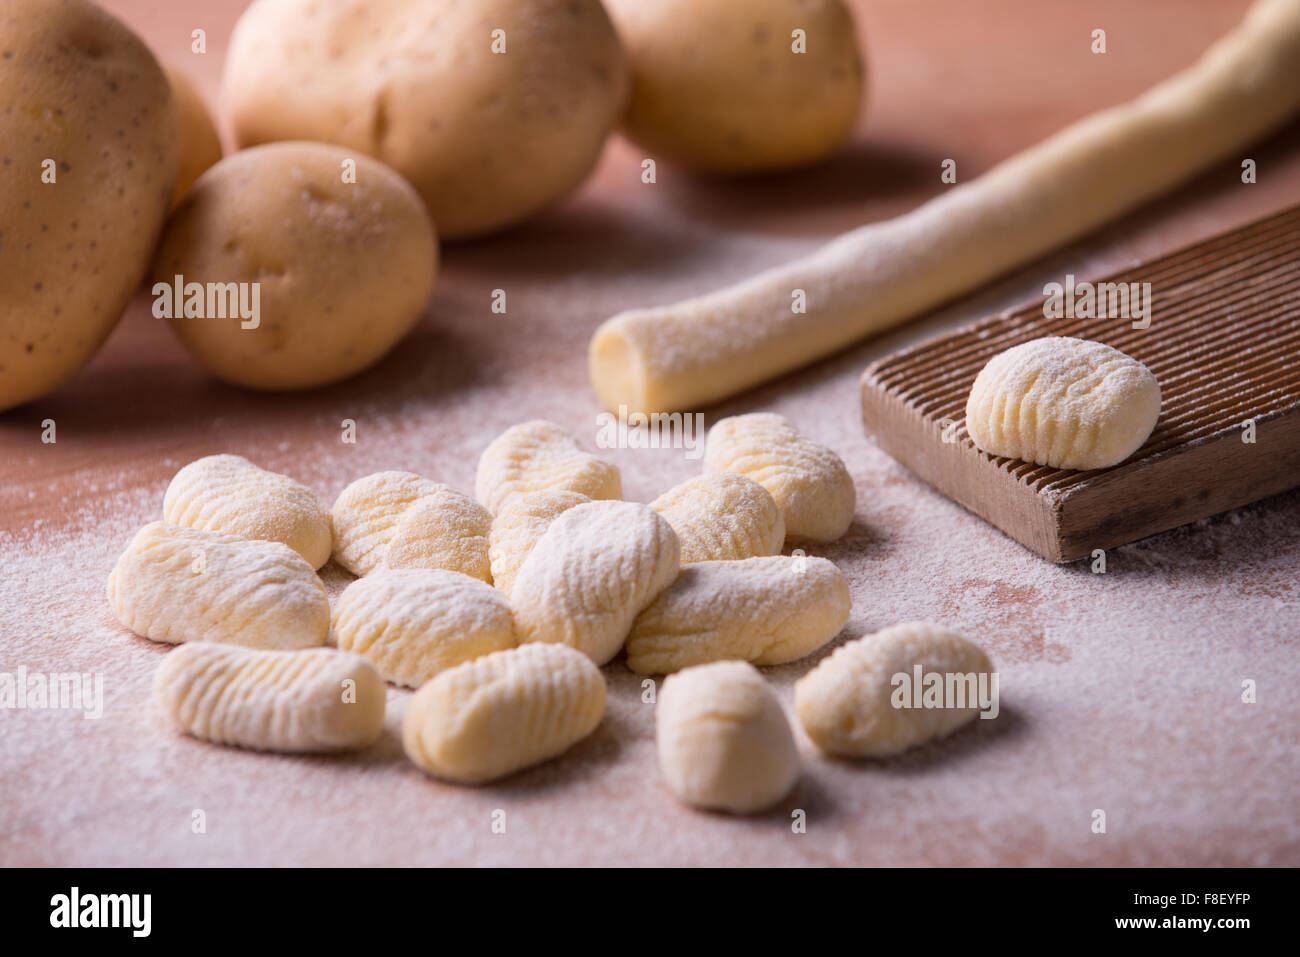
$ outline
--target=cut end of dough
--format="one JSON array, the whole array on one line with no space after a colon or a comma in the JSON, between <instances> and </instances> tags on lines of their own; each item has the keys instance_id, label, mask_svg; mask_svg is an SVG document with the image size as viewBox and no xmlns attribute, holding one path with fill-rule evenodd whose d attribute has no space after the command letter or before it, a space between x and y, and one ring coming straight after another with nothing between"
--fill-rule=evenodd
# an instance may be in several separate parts
<instances>
[{"instance_id":1,"label":"cut end of dough","mask_svg":"<svg viewBox=\"0 0 1300 957\"><path fill-rule=\"evenodd\" d=\"M608 410L617 413L620 406L626 406L629 411L638 412L659 411L646 408L645 364L644 357L622 328L622 316L618 315L604 322L594 334L589 347L589 377L600 402Z\"/></svg>"}]
</instances>

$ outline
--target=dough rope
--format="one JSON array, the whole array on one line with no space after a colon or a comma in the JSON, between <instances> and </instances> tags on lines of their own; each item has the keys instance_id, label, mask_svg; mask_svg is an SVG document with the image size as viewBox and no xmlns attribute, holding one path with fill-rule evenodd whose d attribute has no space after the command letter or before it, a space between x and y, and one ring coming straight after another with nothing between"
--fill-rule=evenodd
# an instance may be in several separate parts
<instances>
[{"instance_id":1,"label":"dough rope","mask_svg":"<svg viewBox=\"0 0 1300 957\"><path fill-rule=\"evenodd\" d=\"M602 405L647 413L679 411L717 401L834 352L862 338L897 325L1084 234L1184 182L1277 127L1300 108L1300 0L1258 0L1239 27L1217 42L1197 63L1130 102L1093 114L906 214L848 232L805 258L764 272L731 287L671 305L623 312L599 326L589 346L589 374ZM807 294L807 314L792 312L792 292L800 288Z\"/></svg>"}]
</instances>

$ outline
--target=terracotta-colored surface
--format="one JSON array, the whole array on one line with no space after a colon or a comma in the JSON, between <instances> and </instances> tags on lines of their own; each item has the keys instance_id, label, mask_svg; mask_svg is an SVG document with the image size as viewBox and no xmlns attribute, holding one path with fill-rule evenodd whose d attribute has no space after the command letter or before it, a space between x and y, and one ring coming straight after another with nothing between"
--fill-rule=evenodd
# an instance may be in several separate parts
<instances>
[{"instance_id":1,"label":"terracotta-colored surface","mask_svg":"<svg viewBox=\"0 0 1300 957\"><path fill-rule=\"evenodd\" d=\"M1291 493L1112 552L1106 575L1048 564L919 483L862 436L856 378L868 362L903 344L1033 298L1049 279L1108 271L1291 204L1300 194L1300 123L1252 150L1260 182L1243 186L1234 160L1177 194L930 317L707 412L707 417L771 408L843 454L858 482L858 518L846 539L821 549L850 575L855 606L846 639L910 617L942 620L982 642L1001 670L1002 715L900 759L860 766L808 755L802 784L771 814L747 821L693 813L664 792L655 762L652 709L620 659L607 667L611 708L599 731L564 758L493 787L466 790L428 779L403 759L395 733L408 693L392 690L386 737L359 757L299 758L245 753L185 739L164 726L150 699L150 678L165 649L118 628L103 599L104 578L135 527L160 516L163 487L177 468L198 455L230 450L307 481L329 500L351 479L381 468L407 468L469 490L478 451L508 424L545 415L594 445L597 409L585 381L585 342L598 321L624 307L675 300L804 252L841 229L906 209L939 189L939 162L951 156L965 179L1080 115L1129 97L1194 59L1247 5L1223 0L1072 4L875 0L860 7L872 87L858 137L841 157L806 173L746 182L696 181L662 164L656 186L639 182L641 154L616 139L581 195L511 234L446 250L444 272L424 322L390 359L358 379L315 393L264 396L217 385L187 358L139 298L91 367L56 395L0 416L0 670L101 672L105 714L94 721L68 711L0 711L0 862L52 864L1300 864L1297 668L1300 595L1300 494ZM108 2L165 57L182 62L214 100L226 38L240 3ZM681 450L612 450L630 499L647 500L700 468ZM809 662L766 670L784 701ZM1090 54L1089 33L1105 27L1110 52ZM489 311L492 289L508 290L508 315ZM189 54L192 29L207 30L208 53ZM340 443L342 419L356 420L357 444ZM56 420L57 444L40 442L42 420ZM1107 834L1091 833L1093 809L1106 810ZM1241 702L1243 680L1255 681L1259 703ZM793 810L806 811L807 833L791 833ZM494 810L506 811L506 834L492 832ZM206 833L191 831L195 809L205 812ZM348 577L327 567L334 590Z\"/></svg>"}]
</instances>

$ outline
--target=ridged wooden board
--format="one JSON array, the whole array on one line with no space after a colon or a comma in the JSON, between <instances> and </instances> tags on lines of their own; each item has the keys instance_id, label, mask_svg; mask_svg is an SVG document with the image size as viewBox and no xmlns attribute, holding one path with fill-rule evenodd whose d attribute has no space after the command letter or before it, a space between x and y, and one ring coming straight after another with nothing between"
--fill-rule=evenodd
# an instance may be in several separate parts
<instances>
[{"instance_id":1,"label":"ridged wooden board","mask_svg":"<svg viewBox=\"0 0 1300 957\"><path fill-rule=\"evenodd\" d=\"M1045 318L1042 299L876 361L861 376L863 425L882 448L928 483L1040 555L1064 563L1300 486L1300 207L1296 207L1098 281L1151 283L1150 328L1135 329L1130 318ZM1158 378L1163 396L1161 414L1151 437L1130 459L1110 469L1087 471L1060 470L987 454L975 448L963 425L965 403L976 374L993 355L1022 342L1056 334L1105 342L1144 362ZM1247 420L1254 420L1254 443L1245 442Z\"/></svg>"}]
</instances>

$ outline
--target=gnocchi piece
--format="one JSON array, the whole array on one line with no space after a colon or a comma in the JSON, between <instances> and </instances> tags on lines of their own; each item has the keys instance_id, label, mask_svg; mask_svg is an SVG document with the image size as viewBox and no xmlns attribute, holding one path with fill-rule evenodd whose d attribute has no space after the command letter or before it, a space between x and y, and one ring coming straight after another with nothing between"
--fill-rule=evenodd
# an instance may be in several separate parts
<instances>
[{"instance_id":1,"label":"gnocchi piece","mask_svg":"<svg viewBox=\"0 0 1300 957\"><path fill-rule=\"evenodd\" d=\"M747 477L733 472L715 472L695 477L678 485L650 503L651 507L667 519L679 537L682 564L719 560L737 560L779 554L785 539L785 522L776 502L765 488Z\"/></svg>"},{"instance_id":2,"label":"gnocchi piece","mask_svg":"<svg viewBox=\"0 0 1300 957\"><path fill-rule=\"evenodd\" d=\"M769 413L752 413L721 419L711 429L707 438L704 466L705 473L724 471L742 474L766 488L782 512L787 539L828 542L841 538L851 524L855 506L855 491L852 478L842 459L828 447L805 439L780 415Z\"/></svg>"},{"instance_id":3,"label":"gnocchi piece","mask_svg":"<svg viewBox=\"0 0 1300 957\"><path fill-rule=\"evenodd\" d=\"M365 575L381 565L395 530L408 508L418 500L437 491L440 484L410 472L400 471L384 471L360 478L350 484L340 493L331 510L334 537L333 544L334 561L355 575Z\"/></svg>"},{"instance_id":4,"label":"gnocchi piece","mask_svg":"<svg viewBox=\"0 0 1300 957\"><path fill-rule=\"evenodd\" d=\"M489 536L492 524L492 514L468 496L443 484L414 503L403 514L395 527L381 563L382 567L397 569L442 569L489 582L491 578L489 555Z\"/></svg>"},{"instance_id":5,"label":"gnocchi piece","mask_svg":"<svg viewBox=\"0 0 1300 957\"><path fill-rule=\"evenodd\" d=\"M335 562L359 577L380 568L444 568L487 581L490 575L487 551L491 516L466 494L408 471L384 471L358 479L342 490L332 509Z\"/></svg>"},{"instance_id":6,"label":"gnocchi piece","mask_svg":"<svg viewBox=\"0 0 1300 957\"><path fill-rule=\"evenodd\" d=\"M977 716L979 707L956 707L953 701L943 701L944 707L896 707L894 675L905 675L911 680L919 666L924 676L933 673L964 676L991 673L990 661L978 645L940 626L926 622L901 623L841 646L795 684L795 706L800 721L811 740L826 753L847 757L886 757L952 732Z\"/></svg>"},{"instance_id":7,"label":"gnocchi piece","mask_svg":"<svg viewBox=\"0 0 1300 957\"><path fill-rule=\"evenodd\" d=\"M693 807L743 814L766 810L790 792L800 775L800 763L789 722L775 695L753 665L733 660L691 667L665 679L656 708L656 736L660 769L672 794Z\"/></svg>"},{"instance_id":8,"label":"gnocchi piece","mask_svg":"<svg viewBox=\"0 0 1300 957\"><path fill-rule=\"evenodd\" d=\"M516 646L511 607L498 591L481 581L454 571L422 569L381 570L351 583L340 595L333 613L332 629L339 649L360 654L372 663L386 680L416 688L443 671L492 652Z\"/></svg>"},{"instance_id":9,"label":"gnocchi piece","mask_svg":"<svg viewBox=\"0 0 1300 957\"><path fill-rule=\"evenodd\" d=\"M360 656L323 648L304 651L269 651L208 644L186 645L166 654L155 675L153 696L170 721L192 736L214 743L267 751L294 752L328 752L364 748L377 740L382 730L386 701L386 686L375 669Z\"/></svg>"},{"instance_id":10,"label":"gnocchi piece","mask_svg":"<svg viewBox=\"0 0 1300 957\"><path fill-rule=\"evenodd\" d=\"M489 539L489 555L492 583L508 597L511 595L519 568L555 518L572 507L592 500L580 493L558 489L513 496L504 502L492 521Z\"/></svg>"},{"instance_id":11,"label":"gnocchi piece","mask_svg":"<svg viewBox=\"0 0 1300 957\"><path fill-rule=\"evenodd\" d=\"M583 652L598 665L606 664L622 647L636 616L676 579L680 566L678 540L669 523L647 506L630 502L598 501L576 506L559 515L540 539L517 574L511 598L520 643L562 643Z\"/></svg>"},{"instance_id":12,"label":"gnocchi piece","mask_svg":"<svg viewBox=\"0 0 1300 957\"><path fill-rule=\"evenodd\" d=\"M1108 345L1071 337L1046 337L1017 345L993 357L976 376L965 410L966 429L975 445L986 453L1062 469L1100 469L1117 465L1135 452L1153 431L1161 407L1161 390L1155 377L1145 365Z\"/></svg>"},{"instance_id":13,"label":"gnocchi piece","mask_svg":"<svg viewBox=\"0 0 1300 957\"><path fill-rule=\"evenodd\" d=\"M637 616L626 644L628 667L641 674L660 674L719 660L736 659L766 666L789 662L811 654L834 637L847 622L852 605L847 582L834 563L822 558L770 556L736 561L706 561L684 566L675 582Z\"/></svg>"},{"instance_id":14,"label":"gnocchi piece","mask_svg":"<svg viewBox=\"0 0 1300 957\"><path fill-rule=\"evenodd\" d=\"M555 424L542 420L534 420L511 427L491 442L481 455L477 468L475 495L480 502L495 514L511 496L545 491L564 490L576 492L595 500L620 499L622 494L620 474L617 467L585 451L574 437Z\"/></svg>"},{"instance_id":15,"label":"gnocchi piece","mask_svg":"<svg viewBox=\"0 0 1300 957\"><path fill-rule=\"evenodd\" d=\"M451 781L474 784L492 781L558 756L592 732L603 718L606 700L605 680L588 657L561 645L527 645L515 649L495 652L445 671L421 687L410 700L402 725L403 747L410 759L426 772Z\"/></svg>"},{"instance_id":16,"label":"gnocchi piece","mask_svg":"<svg viewBox=\"0 0 1300 957\"><path fill-rule=\"evenodd\" d=\"M108 579L107 595L115 616L125 627L144 637L164 643L215 642L267 649L301 649L323 645L328 634L330 613L327 591L307 561L281 542L258 541L155 522L139 530L117 562Z\"/></svg>"},{"instance_id":17,"label":"gnocchi piece","mask_svg":"<svg viewBox=\"0 0 1300 957\"><path fill-rule=\"evenodd\" d=\"M330 515L312 490L286 476L263 469L241 456L222 454L201 458L183 467L171 481L164 496L163 519L172 525L228 534L248 539L282 542L301 556L316 570L329 561L332 545Z\"/></svg>"}]
</instances>

